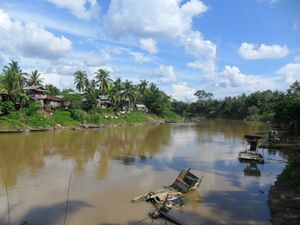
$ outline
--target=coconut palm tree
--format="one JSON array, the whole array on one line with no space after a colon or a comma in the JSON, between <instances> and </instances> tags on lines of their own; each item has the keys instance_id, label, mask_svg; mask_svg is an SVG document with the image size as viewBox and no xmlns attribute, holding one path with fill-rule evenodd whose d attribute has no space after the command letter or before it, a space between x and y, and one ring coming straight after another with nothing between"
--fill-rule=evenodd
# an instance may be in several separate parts
<instances>
[{"instance_id":1,"label":"coconut palm tree","mask_svg":"<svg viewBox=\"0 0 300 225\"><path fill-rule=\"evenodd\" d=\"M43 79L44 78L40 78L40 74L41 75L37 70L33 70L35 71L32 71L27 81L27 85L29 86L33 86L42 85Z\"/></svg>"},{"instance_id":2,"label":"coconut palm tree","mask_svg":"<svg viewBox=\"0 0 300 225\"><path fill-rule=\"evenodd\" d=\"M91 80L93 81L88 81L87 80L86 85L87 83L85 96L87 107L89 110L96 109L97 103L98 91L96 87L97 83L95 80Z\"/></svg>"},{"instance_id":3,"label":"coconut palm tree","mask_svg":"<svg viewBox=\"0 0 300 225\"><path fill-rule=\"evenodd\" d=\"M49 84L45 86L45 88L48 94L51 95L59 95L60 94L60 90L55 86L51 84Z\"/></svg>"},{"instance_id":4,"label":"coconut palm tree","mask_svg":"<svg viewBox=\"0 0 300 225\"><path fill-rule=\"evenodd\" d=\"M128 102L128 106L129 106L135 103L137 96L137 91L135 86L133 85L131 81L127 80L123 83L122 99L124 102Z\"/></svg>"},{"instance_id":5,"label":"coconut palm tree","mask_svg":"<svg viewBox=\"0 0 300 225\"><path fill-rule=\"evenodd\" d=\"M17 61L13 61L13 59L8 65L4 66L1 77L2 89L4 89L8 92L7 93L11 99L12 100L21 92L23 91L23 87L25 83L25 79L26 80L24 76L25 74L20 68Z\"/></svg>"},{"instance_id":6,"label":"coconut palm tree","mask_svg":"<svg viewBox=\"0 0 300 225\"><path fill-rule=\"evenodd\" d=\"M119 108L121 101L121 94L118 88L119 87L113 86L108 92L108 96L111 102L113 108Z\"/></svg>"},{"instance_id":7,"label":"coconut palm tree","mask_svg":"<svg viewBox=\"0 0 300 225\"><path fill-rule=\"evenodd\" d=\"M141 80L139 85L138 83L138 89L140 96L143 96L145 93L148 85L148 81L144 80Z\"/></svg>"},{"instance_id":8,"label":"coconut palm tree","mask_svg":"<svg viewBox=\"0 0 300 225\"><path fill-rule=\"evenodd\" d=\"M95 79L96 77L96 80L99 85L100 94L104 95L107 94L111 84L112 80L109 76L109 71L105 69L100 69L94 74L96 74Z\"/></svg>"},{"instance_id":9,"label":"coconut palm tree","mask_svg":"<svg viewBox=\"0 0 300 225\"><path fill-rule=\"evenodd\" d=\"M86 89L88 80L87 78L87 74L86 71L81 71L79 70L75 72L74 75L75 78L74 85L76 85L76 89L81 92L82 91L84 91Z\"/></svg>"}]
</instances>

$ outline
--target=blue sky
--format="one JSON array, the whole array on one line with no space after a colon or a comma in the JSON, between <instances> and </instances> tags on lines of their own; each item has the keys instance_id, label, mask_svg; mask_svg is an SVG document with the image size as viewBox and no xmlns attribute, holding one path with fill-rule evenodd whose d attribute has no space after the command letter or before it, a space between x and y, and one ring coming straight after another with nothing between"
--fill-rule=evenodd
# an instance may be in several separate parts
<instances>
[{"instance_id":1,"label":"blue sky","mask_svg":"<svg viewBox=\"0 0 300 225\"><path fill-rule=\"evenodd\" d=\"M174 98L186 101L192 101L196 90L203 89L212 93L218 98L261 90L285 90L296 80L300 80L300 1L296 0L202 0L76 0L29 0L25 1L13 0L8 1L0 0L0 66L7 64L11 59L18 60L24 71L39 69L46 83L51 83L61 88L73 88L73 73L78 70L86 70L91 79L98 68L110 69L113 80L118 77L131 80L135 83L145 79L155 83Z\"/></svg>"}]
</instances>

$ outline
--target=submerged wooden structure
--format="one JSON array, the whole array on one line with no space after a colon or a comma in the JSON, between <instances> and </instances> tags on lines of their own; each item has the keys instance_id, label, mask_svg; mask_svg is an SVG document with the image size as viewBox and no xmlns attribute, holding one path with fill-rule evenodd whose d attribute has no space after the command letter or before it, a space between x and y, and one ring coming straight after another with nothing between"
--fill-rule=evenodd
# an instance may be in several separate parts
<instances>
[{"instance_id":1,"label":"submerged wooden structure","mask_svg":"<svg viewBox=\"0 0 300 225\"><path fill-rule=\"evenodd\" d=\"M131 202L144 201L150 202L154 205L155 209L153 212L149 213L150 218L164 217L176 224L184 224L178 220L167 213L171 210L171 209L182 206L183 202L184 194L199 187L202 181L203 177L200 178L190 172L190 169L184 169L179 173L172 185L165 186L161 189L155 191L151 191L145 194L135 197Z\"/></svg>"},{"instance_id":2,"label":"submerged wooden structure","mask_svg":"<svg viewBox=\"0 0 300 225\"><path fill-rule=\"evenodd\" d=\"M257 151L258 144L258 140L261 139L261 136L255 135L246 135L244 136L247 141L249 147L244 151L241 151L239 154L239 160L243 162L244 161L254 161L260 163L264 163L264 159L262 155Z\"/></svg>"}]
</instances>

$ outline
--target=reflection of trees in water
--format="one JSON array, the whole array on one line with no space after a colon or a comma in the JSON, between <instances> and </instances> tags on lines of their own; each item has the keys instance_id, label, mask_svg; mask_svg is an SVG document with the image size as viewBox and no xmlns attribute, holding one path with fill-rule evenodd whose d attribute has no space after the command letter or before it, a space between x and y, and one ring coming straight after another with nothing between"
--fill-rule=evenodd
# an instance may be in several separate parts
<instances>
[{"instance_id":1,"label":"reflection of trees in water","mask_svg":"<svg viewBox=\"0 0 300 225\"><path fill-rule=\"evenodd\" d=\"M138 159L140 163L145 162L160 150L162 146L168 144L170 137L170 126L136 126L132 127L127 127L107 128L96 131L64 131L55 133L51 132L43 133L18 134L14 135L0 135L0 175L9 188L15 185L19 175L27 169L34 175L44 166L44 156L58 155L64 160L74 160L76 165L75 169L77 173L81 173L86 167L88 162L96 163L97 167L97 177L102 178L106 176L111 159L117 159L126 164L134 164L129 160L134 160Z\"/></svg>"},{"instance_id":2,"label":"reflection of trees in water","mask_svg":"<svg viewBox=\"0 0 300 225\"><path fill-rule=\"evenodd\" d=\"M204 142L208 142L213 141L216 136L220 136L226 140L235 139L244 139L244 135L247 134L260 134L269 129L267 127L268 125L264 123L254 122L247 122L235 120L210 119L212 120L204 120L199 123L200 124L196 126L197 136L198 141L202 143Z\"/></svg>"},{"instance_id":3,"label":"reflection of trees in water","mask_svg":"<svg viewBox=\"0 0 300 225\"><path fill-rule=\"evenodd\" d=\"M0 135L0 176L8 187L11 187L15 185L19 175L26 169L30 171L34 175L44 166L43 155L44 144L47 138L44 137L32 138L29 140L27 134L12 134L8 135Z\"/></svg>"}]
</instances>

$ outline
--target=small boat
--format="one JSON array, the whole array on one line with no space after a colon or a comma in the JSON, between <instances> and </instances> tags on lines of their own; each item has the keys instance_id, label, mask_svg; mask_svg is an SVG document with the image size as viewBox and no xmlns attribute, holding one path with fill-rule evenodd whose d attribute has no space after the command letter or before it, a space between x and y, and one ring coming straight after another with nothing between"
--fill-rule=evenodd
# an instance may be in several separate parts
<instances>
[{"instance_id":1,"label":"small boat","mask_svg":"<svg viewBox=\"0 0 300 225\"><path fill-rule=\"evenodd\" d=\"M250 147L245 150L246 151L241 151L239 154L239 159L241 162L246 161L244 162L250 161L254 161L260 163L264 163L264 159L262 155L261 154L257 152L258 140L261 139L261 136L253 135L246 135L244 136L247 141L247 142Z\"/></svg>"},{"instance_id":2,"label":"small boat","mask_svg":"<svg viewBox=\"0 0 300 225\"><path fill-rule=\"evenodd\" d=\"M172 185L165 186L161 189L154 191L135 197L131 202L137 202L143 200L151 203L158 209L163 208L167 211L173 208L179 207L183 205L183 198L185 193L196 189L199 187L202 181L203 177L200 178L190 172L190 169L183 169L176 178Z\"/></svg>"}]
</instances>

